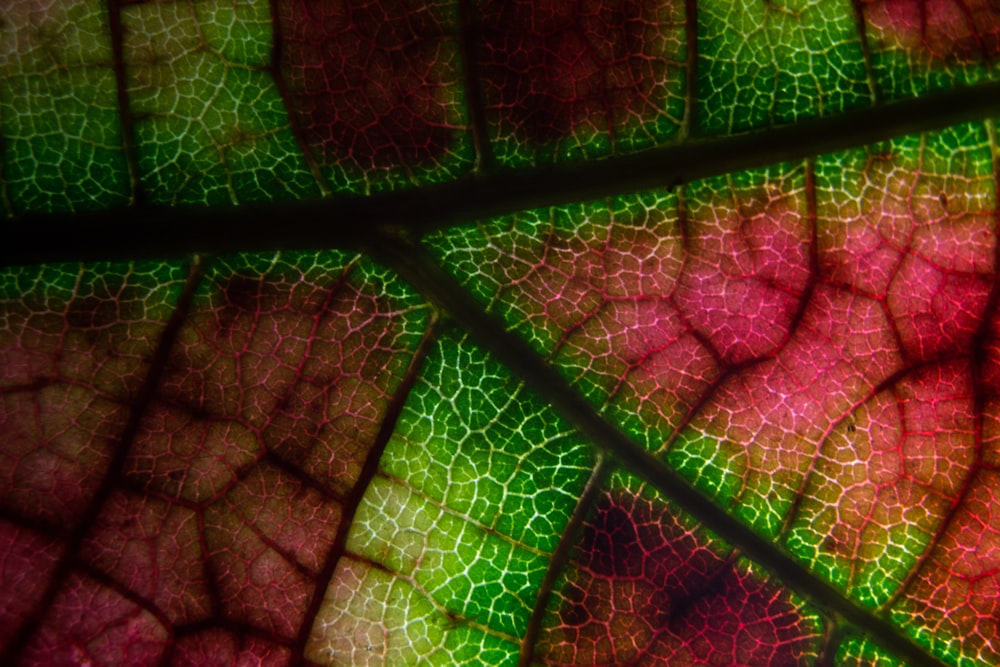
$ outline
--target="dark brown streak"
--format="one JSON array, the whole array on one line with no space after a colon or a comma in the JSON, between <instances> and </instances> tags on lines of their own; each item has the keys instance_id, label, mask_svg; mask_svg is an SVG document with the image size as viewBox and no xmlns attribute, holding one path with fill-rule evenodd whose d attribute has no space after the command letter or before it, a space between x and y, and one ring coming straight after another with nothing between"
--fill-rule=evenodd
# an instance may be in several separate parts
<instances>
[{"instance_id":1,"label":"dark brown streak","mask_svg":"<svg viewBox=\"0 0 1000 667\"><path fill-rule=\"evenodd\" d=\"M82 545L97 521L104 506L119 484L126 459L135 441L142 420L159 387L169 356L191 306L194 294L205 273L205 263L196 257L192 260L187 279L171 317L164 328L150 362L146 378L132 400L130 411L100 485L92 497L78 524L67 537L64 554L54 568L52 576L34 608L25 616L26 622L0 655L0 664L10 665L19 664L19 658L38 629L69 576L73 574Z\"/></svg>"},{"instance_id":2,"label":"dark brown streak","mask_svg":"<svg viewBox=\"0 0 1000 667\"><path fill-rule=\"evenodd\" d=\"M699 97L697 89L698 81L698 23L697 0L685 0L685 37L687 54L685 80L685 109L681 135L683 139L700 135L700 128L696 101Z\"/></svg>"},{"instance_id":3,"label":"dark brown streak","mask_svg":"<svg viewBox=\"0 0 1000 667\"><path fill-rule=\"evenodd\" d=\"M598 452L596 465L588 480L551 557L550 562L540 586L526 629L521 642L518 667L530 667L533 663L535 650L545 613L548 607L552 592L570 557L579 537L582 526L592 510L596 499L603 490L612 467L607 456L602 452Z\"/></svg>"},{"instance_id":4,"label":"dark brown streak","mask_svg":"<svg viewBox=\"0 0 1000 667\"><path fill-rule=\"evenodd\" d=\"M141 181L132 114L130 107L124 55L124 30L121 18L122 0L108 0L107 8L109 29L111 40L112 64L115 77L117 102L122 136L122 147L126 162L130 186L130 206L141 207L147 199Z\"/></svg>"},{"instance_id":5,"label":"dark brown streak","mask_svg":"<svg viewBox=\"0 0 1000 667\"><path fill-rule=\"evenodd\" d=\"M868 39L867 27L862 0L852 0L856 27L859 35L862 54L865 65L866 77L870 93L875 104L880 105L884 102L880 87L874 74L872 62L871 51Z\"/></svg>"},{"instance_id":6,"label":"dark brown streak","mask_svg":"<svg viewBox=\"0 0 1000 667\"><path fill-rule=\"evenodd\" d=\"M292 654L290 664L303 664L305 660L304 654L312 628L321 608L327 589L346 548L347 538L355 516L367 489L378 471L381 459L389 440L394 433L404 405L420 374L424 363L439 334L438 317L434 312L422 338L416 349L404 376L390 402L374 442L366 457L357 481L344 502L336 536L316 578L312 596L306 609L299 632L291 647Z\"/></svg>"},{"instance_id":7,"label":"dark brown streak","mask_svg":"<svg viewBox=\"0 0 1000 667\"><path fill-rule=\"evenodd\" d=\"M489 140L484 101L481 85L476 46L482 43L481 32L481 20L476 8L471 0L458 0L458 10L461 24L459 39L463 65L465 102L470 118L470 129L476 156L476 168L479 173L488 173L494 170L496 166L495 157Z\"/></svg>"},{"instance_id":8,"label":"dark brown streak","mask_svg":"<svg viewBox=\"0 0 1000 667\"><path fill-rule=\"evenodd\" d=\"M257 203L223 207L162 207L122 208L96 212L24 216L6 224L4 243L0 245L0 265L74 260L163 258L208 251L228 252L285 249L300 250L356 246L374 226L386 231L403 227L417 233L528 209L577 202L677 185L710 176L811 157L895 137L1000 115L1000 80L888 103L880 106L734 136L697 140L599 161L561 163L552 166L474 174L443 184L364 197Z\"/></svg>"},{"instance_id":9,"label":"dark brown streak","mask_svg":"<svg viewBox=\"0 0 1000 667\"><path fill-rule=\"evenodd\" d=\"M254 461L246 466L248 472L256 467L261 461L284 472L298 481L304 489L314 491L326 501L342 504L347 501L347 496L337 492L329 486L318 481L311 475L303 473L303 469L277 454L272 449L267 449L259 461ZM241 470L238 475L241 479L245 476L244 471Z\"/></svg>"},{"instance_id":10,"label":"dark brown streak","mask_svg":"<svg viewBox=\"0 0 1000 667\"><path fill-rule=\"evenodd\" d=\"M12 512L10 507L2 507L0 511L0 521L25 529L32 531L58 543L65 543L69 536L69 532L63 524L55 522L51 518L29 517L17 512Z\"/></svg>"},{"instance_id":11,"label":"dark brown streak","mask_svg":"<svg viewBox=\"0 0 1000 667\"><path fill-rule=\"evenodd\" d=\"M214 619L225 618L222 596L218 583L221 576L215 559L210 558L211 551L208 542L205 520L205 514L202 510L195 513L197 528L197 533L207 597L210 602L210 616Z\"/></svg>"},{"instance_id":12,"label":"dark brown streak","mask_svg":"<svg viewBox=\"0 0 1000 667\"><path fill-rule=\"evenodd\" d=\"M834 660L844 637L844 627L838 618L828 619L825 625L821 644L814 667L834 667Z\"/></svg>"},{"instance_id":13,"label":"dark brown streak","mask_svg":"<svg viewBox=\"0 0 1000 667\"><path fill-rule=\"evenodd\" d=\"M281 63L284 41L281 29L281 21L278 8L282 0L270 0L272 35L272 47L270 63L268 70L276 86L289 119L290 128L308 169L313 177L315 183L324 196L329 196L331 192L326 178L323 174L311 148L305 140L298 126L290 102L291 97L285 82L282 72Z\"/></svg>"}]
</instances>

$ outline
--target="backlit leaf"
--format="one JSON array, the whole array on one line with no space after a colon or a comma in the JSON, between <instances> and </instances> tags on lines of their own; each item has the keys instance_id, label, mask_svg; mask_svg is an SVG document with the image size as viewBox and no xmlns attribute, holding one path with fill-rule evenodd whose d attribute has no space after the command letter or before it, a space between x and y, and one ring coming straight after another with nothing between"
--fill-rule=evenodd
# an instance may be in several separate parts
<instances>
[{"instance_id":1,"label":"backlit leaf","mask_svg":"<svg viewBox=\"0 0 1000 667\"><path fill-rule=\"evenodd\" d=\"M1000 656L1000 375L998 241L1000 12L986 0L814 0L810 2L406 0L187 0L172 2L0 0L0 205L6 242L0 252L0 656L2 664L535 665L997 665Z\"/></svg>"}]
</instances>

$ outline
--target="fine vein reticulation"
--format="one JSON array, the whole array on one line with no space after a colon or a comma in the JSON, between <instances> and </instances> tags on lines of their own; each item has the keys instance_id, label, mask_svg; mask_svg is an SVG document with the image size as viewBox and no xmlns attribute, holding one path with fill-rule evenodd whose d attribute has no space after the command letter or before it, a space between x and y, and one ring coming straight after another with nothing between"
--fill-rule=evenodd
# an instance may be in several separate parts
<instances>
[{"instance_id":1,"label":"fine vein reticulation","mask_svg":"<svg viewBox=\"0 0 1000 667\"><path fill-rule=\"evenodd\" d=\"M145 2L7 2L0 15L0 399L0 661L5 664L616 665L992 665L1000 661L1000 398L998 149L1000 12L987 0L830 0L739 5L721 1L278 0Z\"/></svg>"}]
</instances>

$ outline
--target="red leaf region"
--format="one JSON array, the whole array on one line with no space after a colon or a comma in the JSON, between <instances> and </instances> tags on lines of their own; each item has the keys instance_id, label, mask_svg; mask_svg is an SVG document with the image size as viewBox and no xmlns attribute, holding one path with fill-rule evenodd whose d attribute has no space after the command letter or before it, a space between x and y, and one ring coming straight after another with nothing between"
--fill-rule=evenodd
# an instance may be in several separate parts
<instances>
[{"instance_id":1,"label":"red leaf region","mask_svg":"<svg viewBox=\"0 0 1000 667\"><path fill-rule=\"evenodd\" d=\"M982 61L988 62L1000 53L1000 5L994 0L871 0L863 4L866 18L875 38L881 42L897 45L910 52L922 52L939 61L964 63Z\"/></svg>"},{"instance_id":2,"label":"red leaf region","mask_svg":"<svg viewBox=\"0 0 1000 667\"><path fill-rule=\"evenodd\" d=\"M669 26L682 21L675 3L656 3L637 0L603 0L583 4L574 0L485 0L481 10L483 33L478 62L484 82L484 95L488 109L498 117L500 135L534 143L557 141L576 135L611 132L629 122L646 120L664 112L663 86L670 64Z\"/></svg>"},{"instance_id":3,"label":"red leaf region","mask_svg":"<svg viewBox=\"0 0 1000 667\"><path fill-rule=\"evenodd\" d=\"M293 123L319 162L326 164L349 163L365 171L433 163L447 151L455 128L450 123L450 84L457 80L454 28L448 24L449 10L441 5L418 2L357 2L342 0L280 0L277 9L281 49L279 63L289 99Z\"/></svg>"},{"instance_id":4,"label":"red leaf region","mask_svg":"<svg viewBox=\"0 0 1000 667\"><path fill-rule=\"evenodd\" d=\"M788 666L802 664L813 649L812 625L802 617L786 594L707 547L697 534L683 527L665 505L640 496L611 492L599 500L595 516L585 525L579 555L558 609L558 625L549 629L541 644L547 665L727 665Z\"/></svg>"}]
</instances>

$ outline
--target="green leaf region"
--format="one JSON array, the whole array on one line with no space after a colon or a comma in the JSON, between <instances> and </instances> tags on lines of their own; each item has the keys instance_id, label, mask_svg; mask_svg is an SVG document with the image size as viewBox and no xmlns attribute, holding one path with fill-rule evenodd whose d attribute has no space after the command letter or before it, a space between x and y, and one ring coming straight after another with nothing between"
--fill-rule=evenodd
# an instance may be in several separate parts
<instances>
[{"instance_id":1,"label":"green leaf region","mask_svg":"<svg viewBox=\"0 0 1000 667\"><path fill-rule=\"evenodd\" d=\"M544 0L175 0L0 0L0 665L404 665L829 667L838 666L986 667L1000 664L1000 144L1000 8L986 0Z\"/></svg>"}]
</instances>

